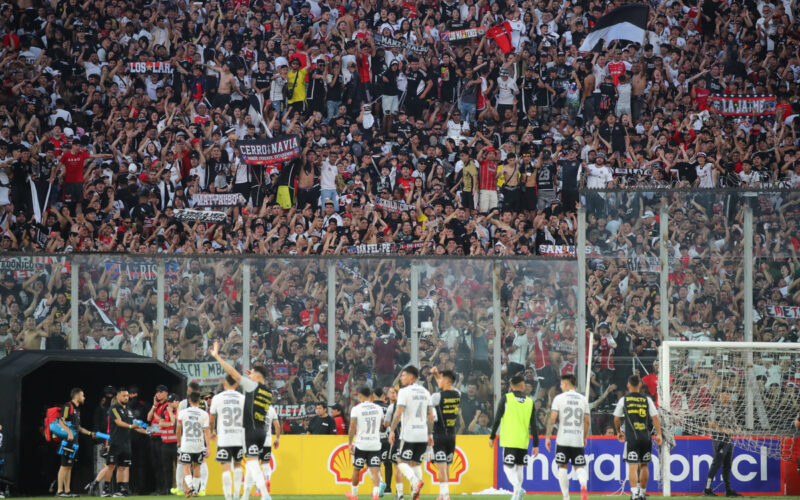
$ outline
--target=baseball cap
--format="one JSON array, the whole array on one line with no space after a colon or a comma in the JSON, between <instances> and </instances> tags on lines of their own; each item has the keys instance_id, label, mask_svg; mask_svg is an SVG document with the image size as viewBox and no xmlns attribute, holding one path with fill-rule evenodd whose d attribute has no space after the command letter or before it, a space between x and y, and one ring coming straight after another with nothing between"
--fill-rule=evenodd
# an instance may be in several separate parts
<instances>
[{"instance_id":1,"label":"baseball cap","mask_svg":"<svg viewBox=\"0 0 800 500\"><path fill-rule=\"evenodd\" d=\"M170 402L175 402L180 401L180 397L176 394L174 393L170 393L168 396L167 401Z\"/></svg>"},{"instance_id":2,"label":"baseball cap","mask_svg":"<svg viewBox=\"0 0 800 500\"><path fill-rule=\"evenodd\" d=\"M103 390L103 393L106 394L116 394L116 389L115 387L111 385L107 385Z\"/></svg>"}]
</instances>

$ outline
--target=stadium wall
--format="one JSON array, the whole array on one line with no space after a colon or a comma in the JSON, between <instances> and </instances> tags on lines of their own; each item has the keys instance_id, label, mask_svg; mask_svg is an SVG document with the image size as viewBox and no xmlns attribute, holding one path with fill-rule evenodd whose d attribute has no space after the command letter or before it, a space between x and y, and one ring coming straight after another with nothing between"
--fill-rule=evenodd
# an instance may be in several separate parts
<instances>
[{"instance_id":1,"label":"stadium wall","mask_svg":"<svg viewBox=\"0 0 800 500\"><path fill-rule=\"evenodd\" d=\"M311 436L283 435L278 450L273 449L273 473L271 486L273 495L330 495L348 493L352 470L352 463L345 436ZM457 454L450 470L451 480L450 490L452 494L465 494L481 492L492 488L510 490L497 452L489 447L488 436L461 436L457 437ZM763 453L749 453L735 447L733 478L734 488L743 493L766 495L800 495L800 477L793 462L784 462L768 457ZM706 438L678 437L671 461L673 477L672 488L674 494L697 494L702 490L711 460L711 440ZM623 444L618 442L615 437L598 436L590 437L587 449L590 473L589 488L592 493L615 493L627 486L627 469L622 458ZM560 493L555 473L554 452L545 451L542 440L539 456L532 460L527 467L524 484L528 493ZM219 464L211 458L209 462L210 476L207 492L211 495L222 495ZM423 494L439 494L434 466L426 464L424 473L425 483ZM651 476L648 492L659 494L661 473L657 469L658 457L657 452L650 466ZM359 492L368 495L372 487L370 479L364 474ZM571 472L570 479L573 490L579 492L579 485ZM722 487L719 474L714 483L716 488ZM209 455L214 458L216 451L213 442ZM410 491L407 482L404 490Z\"/></svg>"}]
</instances>

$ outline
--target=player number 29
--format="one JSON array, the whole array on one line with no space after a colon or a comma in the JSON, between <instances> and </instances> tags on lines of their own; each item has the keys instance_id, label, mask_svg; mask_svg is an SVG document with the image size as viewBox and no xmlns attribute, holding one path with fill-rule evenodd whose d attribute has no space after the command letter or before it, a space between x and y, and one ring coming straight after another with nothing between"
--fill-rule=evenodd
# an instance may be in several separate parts
<instances>
[{"instance_id":1,"label":"player number 29","mask_svg":"<svg viewBox=\"0 0 800 500\"><path fill-rule=\"evenodd\" d=\"M564 410L564 422L565 426L571 426L580 427L582 424L584 412L581 408L573 408L569 407Z\"/></svg>"}]
</instances>

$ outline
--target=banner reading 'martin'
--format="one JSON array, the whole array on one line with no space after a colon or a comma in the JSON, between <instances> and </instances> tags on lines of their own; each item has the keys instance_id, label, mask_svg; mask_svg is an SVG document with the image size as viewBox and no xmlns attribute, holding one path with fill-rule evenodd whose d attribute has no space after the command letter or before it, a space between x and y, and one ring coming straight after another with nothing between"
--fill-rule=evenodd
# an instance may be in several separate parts
<instances>
[{"instance_id":1,"label":"banner reading 'martin'","mask_svg":"<svg viewBox=\"0 0 800 500\"><path fill-rule=\"evenodd\" d=\"M582 53L592 51L601 40L607 45L614 40L625 40L642 44L645 34L649 13L649 6L640 4L627 4L613 10L600 18L592 31L587 35L579 49Z\"/></svg>"},{"instance_id":2,"label":"banner reading 'martin'","mask_svg":"<svg viewBox=\"0 0 800 500\"><path fill-rule=\"evenodd\" d=\"M280 162L291 160L299 154L300 150L300 139L299 135L287 135L266 140L254 140L238 141L236 146L246 164L263 165L271 165Z\"/></svg>"}]
</instances>

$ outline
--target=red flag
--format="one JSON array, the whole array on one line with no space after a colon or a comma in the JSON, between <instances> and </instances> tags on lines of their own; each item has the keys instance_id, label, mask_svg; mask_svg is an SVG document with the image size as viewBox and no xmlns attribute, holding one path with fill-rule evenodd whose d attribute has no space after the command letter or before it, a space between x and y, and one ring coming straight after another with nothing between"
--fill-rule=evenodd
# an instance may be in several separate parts
<instances>
[{"instance_id":1,"label":"red flag","mask_svg":"<svg viewBox=\"0 0 800 500\"><path fill-rule=\"evenodd\" d=\"M491 28L486 32L486 36L495 41L495 42L505 55L513 50L511 39L511 33L512 29L510 25L506 20L504 22Z\"/></svg>"}]
</instances>

